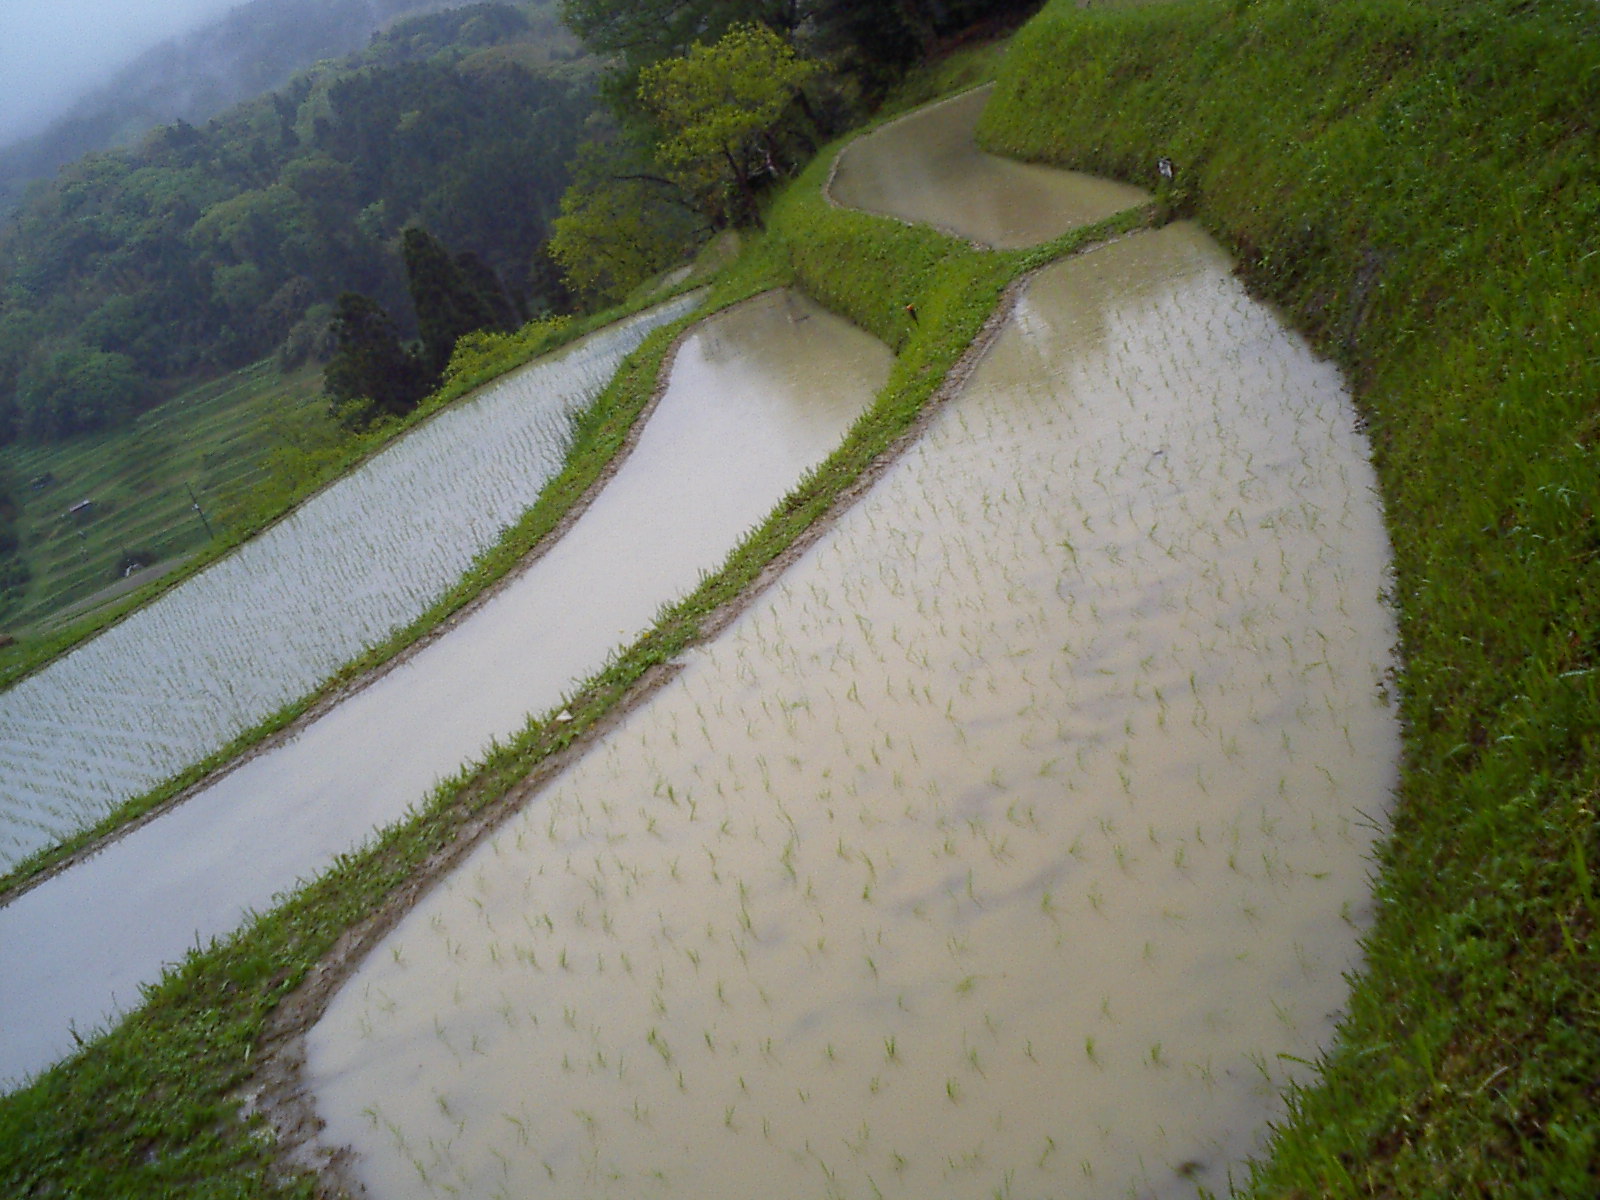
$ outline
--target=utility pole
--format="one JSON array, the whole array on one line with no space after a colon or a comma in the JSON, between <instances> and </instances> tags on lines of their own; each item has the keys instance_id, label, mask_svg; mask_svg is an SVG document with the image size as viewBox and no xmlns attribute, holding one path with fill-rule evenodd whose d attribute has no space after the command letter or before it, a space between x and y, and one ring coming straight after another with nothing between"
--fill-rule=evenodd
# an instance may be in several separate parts
<instances>
[{"instance_id":1,"label":"utility pole","mask_svg":"<svg viewBox=\"0 0 1600 1200\"><path fill-rule=\"evenodd\" d=\"M214 538L214 534L191 483L185 481L191 498L193 511L198 515L207 533L208 540Z\"/></svg>"}]
</instances>

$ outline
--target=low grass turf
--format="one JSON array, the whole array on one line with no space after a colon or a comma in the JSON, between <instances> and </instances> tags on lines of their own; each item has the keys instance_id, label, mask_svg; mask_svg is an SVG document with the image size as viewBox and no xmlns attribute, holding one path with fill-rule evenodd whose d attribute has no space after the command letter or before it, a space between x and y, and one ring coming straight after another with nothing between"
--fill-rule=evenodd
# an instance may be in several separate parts
<instances>
[{"instance_id":1,"label":"low grass turf","mask_svg":"<svg viewBox=\"0 0 1600 1200\"><path fill-rule=\"evenodd\" d=\"M1236 253L1244 278L1344 367L1369 426L1394 545L1402 639L1406 767L1378 884L1381 916L1367 944L1368 966L1322 1084L1304 1093L1254 1186L1259 1196L1600 1196L1600 913L1593 874L1600 861L1596 811L1600 774L1600 161L1600 7L1582 0L1239 0L1180 4L1106 14L1057 1L1015 40L981 134L995 150L1153 185L1160 155L1177 164L1176 196Z\"/></svg>"}]
</instances>

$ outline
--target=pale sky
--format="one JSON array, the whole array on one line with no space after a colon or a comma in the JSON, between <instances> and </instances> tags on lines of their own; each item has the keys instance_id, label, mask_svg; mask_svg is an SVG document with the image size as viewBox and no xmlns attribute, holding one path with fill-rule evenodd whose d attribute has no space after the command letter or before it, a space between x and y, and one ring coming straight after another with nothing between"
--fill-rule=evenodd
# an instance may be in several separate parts
<instances>
[{"instance_id":1,"label":"pale sky","mask_svg":"<svg viewBox=\"0 0 1600 1200\"><path fill-rule=\"evenodd\" d=\"M81 94L106 79L138 53L240 5L244 0L0 0L0 145L37 131Z\"/></svg>"}]
</instances>

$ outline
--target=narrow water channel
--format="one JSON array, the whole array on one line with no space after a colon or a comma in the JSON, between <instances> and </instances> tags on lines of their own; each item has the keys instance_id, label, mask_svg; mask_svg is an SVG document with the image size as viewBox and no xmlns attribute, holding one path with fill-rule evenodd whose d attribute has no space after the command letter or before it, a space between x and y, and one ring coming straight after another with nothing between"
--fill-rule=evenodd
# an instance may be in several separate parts
<instances>
[{"instance_id":1,"label":"narrow water channel","mask_svg":"<svg viewBox=\"0 0 1600 1200\"><path fill-rule=\"evenodd\" d=\"M104 818L110 811L210 755L287 703L305 695L364 650L424 612L532 503L565 459L574 414L592 403L620 362L652 329L681 317L699 300L689 295L608 328L503 378L426 423L229 556L0 696L0 869Z\"/></svg>"},{"instance_id":2,"label":"narrow water channel","mask_svg":"<svg viewBox=\"0 0 1600 1200\"><path fill-rule=\"evenodd\" d=\"M72 1049L72 1027L86 1033L138 998L138 989L194 944L231 931L252 908L257 911L423 799L433 783L546 709L649 624L658 608L688 591L836 444L886 379L890 354L880 343L793 293L779 292L758 298L697 326L677 353L668 387L627 461L567 535L469 619L287 741L239 767L196 796L0 909L0 1081L16 1082Z\"/></svg>"},{"instance_id":3,"label":"narrow water channel","mask_svg":"<svg viewBox=\"0 0 1600 1200\"><path fill-rule=\"evenodd\" d=\"M1395 628L1382 600L1389 556L1366 449L1337 375L1240 289L1222 252L1195 228L1179 225L1129 238L1041 273L966 388L871 492L667 687L560 776L409 914L344 987L308 1040L308 1076L329 1145L353 1148L353 1174L376 1197L746 1197L758 1195L1176 1197L1226 1189L1282 1110L1282 1090L1330 1040L1368 910L1368 856L1395 777L1399 729L1385 692Z\"/></svg>"}]
</instances>

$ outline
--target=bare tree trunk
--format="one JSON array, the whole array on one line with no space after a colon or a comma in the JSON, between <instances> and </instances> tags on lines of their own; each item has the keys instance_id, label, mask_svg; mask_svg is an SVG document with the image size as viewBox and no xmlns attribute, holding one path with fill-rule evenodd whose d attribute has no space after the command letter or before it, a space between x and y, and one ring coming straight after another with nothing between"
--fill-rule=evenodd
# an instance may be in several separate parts
<instances>
[{"instance_id":1,"label":"bare tree trunk","mask_svg":"<svg viewBox=\"0 0 1600 1200\"><path fill-rule=\"evenodd\" d=\"M747 212L751 224L758 228L763 227L758 205L746 171L731 147L724 146L724 155L733 173L738 190Z\"/></svg>"}]
</instances>

